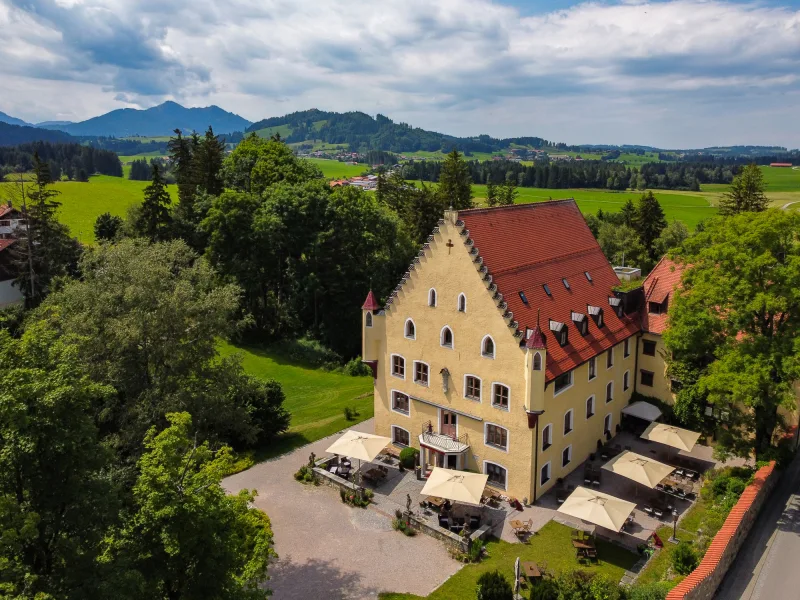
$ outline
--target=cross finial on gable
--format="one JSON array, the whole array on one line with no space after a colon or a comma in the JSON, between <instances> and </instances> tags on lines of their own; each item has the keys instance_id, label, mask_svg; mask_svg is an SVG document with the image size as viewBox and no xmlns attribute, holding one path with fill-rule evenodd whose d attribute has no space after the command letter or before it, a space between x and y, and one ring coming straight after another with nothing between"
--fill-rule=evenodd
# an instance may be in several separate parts
<instances>
[{"instance_id":1,"label":"cross finial on gable","mask_svg":"<svg viewBox=\"0 0 800 600\"><path fill-rule=\"evenodd\" d=\"M450 254L450 249L455 246L454 245L451 239L448 239L446 245L448 248L448 254Z\"/></svg>"}]
</instances>

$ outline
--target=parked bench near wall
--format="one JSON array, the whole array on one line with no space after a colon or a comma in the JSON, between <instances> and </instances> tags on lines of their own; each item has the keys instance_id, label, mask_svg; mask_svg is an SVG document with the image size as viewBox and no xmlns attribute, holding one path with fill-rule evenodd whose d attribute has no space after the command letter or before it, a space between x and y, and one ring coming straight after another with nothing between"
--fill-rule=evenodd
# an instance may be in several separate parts
<instances>
[{"instance_id":1,"label":"parked bench near wall","mask_svg":"<svg viewBox=\"0 0 800 600\"><path fill-rule=\"evenodd\" d=\"M729 514L723 526L712 541L701 562L696 569L667 594L667 600L711 600L747 536L764 502L772 492L778 478L774 461L758 470L755 475L753 483L747 487L734 507Z\"/></svg>"}]
</instances>

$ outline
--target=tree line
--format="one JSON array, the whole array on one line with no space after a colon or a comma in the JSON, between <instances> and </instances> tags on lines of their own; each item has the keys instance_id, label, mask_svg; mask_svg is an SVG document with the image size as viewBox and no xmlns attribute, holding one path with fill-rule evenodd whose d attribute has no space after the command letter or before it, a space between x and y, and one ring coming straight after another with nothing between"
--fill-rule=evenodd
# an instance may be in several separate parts
<instances>
[{"instance_id":1,"label":"tree line","mask_svg":"<svg viewBox=\"0 0 800 600\"><path fill-rule=\"evenodd\" d=\"M74 143L31 142L11 147L0 147L0 174L6 178L11 174L33 170L35 163L35 155L38 155L39 160L47 163L51 180L58 181L62 176L75 181L87 181L89 176L96 173L118 177L122 177L122 166L116 154L111 151L98 149Z\"/></svg>"}]
</instances>

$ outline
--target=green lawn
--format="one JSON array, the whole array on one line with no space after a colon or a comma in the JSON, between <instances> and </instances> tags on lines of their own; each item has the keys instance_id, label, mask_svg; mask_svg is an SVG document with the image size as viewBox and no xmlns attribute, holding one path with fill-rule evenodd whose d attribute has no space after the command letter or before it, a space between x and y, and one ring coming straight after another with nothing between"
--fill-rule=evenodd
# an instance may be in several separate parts
<instances>
[{"instance_id":1,"label":"green lawn","mask_svg":"<svg viewBox=\"0 0 800 600\"><path fill-rule=\"evenodd\" d=\"M315 158L308 158L307 160L319 168L322 172L325 178L332 179L348 178L361 175L369 170L369 166L365 164L351 165L335 160Z\"/></svg>"},{"instance_id":2,"label":"green lawn","mask_svg":"<svg viewBox=\"0 0 800 600\"><path fill-rule=\"evenodd\" d=\"M599 573L614 581L619 581L626 570L630 569L638 559L637 555L612 544L598 540L597 545L600 559L597 564L580 565L575 558L575 552L571 544L571 528L552 521L547 524L526 544L513 544L499 540L490 541L487 545L488 557L479 563L465 566L426 598L430 600L473 599L478 579L483 572L498 570L512 582L515 559L519 557L521 561L546 562L548 571L558 573L579 568L590 572ZM408 594L386 593L379 596L382 600L417 600L422 597Z\"/></svg>"},{"instance_id":3,"label":"green lawn","mask_svg":"<svg viewBox=\"0 0 800 600\"><path fill-rule=\"evenodd\" d=\"M125 165L129 164L135 160L145 158L166 157L168 152L152 151L150 152L142 153L134 155L119 155L119 158L122 164Z\"/></svg>"},{"instance_id":4,"label":"green lawn","mask_svg":"<svg viewBox=\"0 0 800 600\"><path fill-rule=\"evenodd\" d=\"M287 125L279 125L256 130L256 134L260 137L264 138L268 138L276 134L280 134L281 138L287 138L292 132L291 126Z\"/></svg>"},{"instance_id":5,"label":"green lawn","mask_svg":"<svg viewBox=\"0 0 800 600\"><path fill-rule=\"evenodd\" d=\"M223 356L238 352L242 354L244 367L247 373L260 378L277 380L281 384L286 397L284 405L292 415L290 429L278 442L252 456L252 460L259 461L279 455L337 432L373 416L373 377L356 377L309 367L283 357L279 352L253 347L238 347L225 343L220 346L220 352ZM343 412L344 407L355 407L359 414L355 421L346 421Z\"/></svg>"}]
</instances>

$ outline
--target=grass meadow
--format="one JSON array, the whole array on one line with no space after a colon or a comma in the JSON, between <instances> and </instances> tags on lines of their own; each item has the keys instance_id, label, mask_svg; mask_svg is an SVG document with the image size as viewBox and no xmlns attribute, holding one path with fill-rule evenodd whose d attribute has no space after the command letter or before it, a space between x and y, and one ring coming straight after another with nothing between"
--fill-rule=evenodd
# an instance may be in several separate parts
<instances>
[{"instance_id":1,"label":"grass meadow","mask_svg":"<svg viewBox=\"0 0 800 600\"><path fill-rule=\"evenodd\" d=\"M369 166L365 164L351 165L335 160L314 158L310 158L305 160L307 160L319 168L322 172L324 177L328 179L336 179L347 178L361 175L369 170Z\"/></svg>"}]
</instances>

